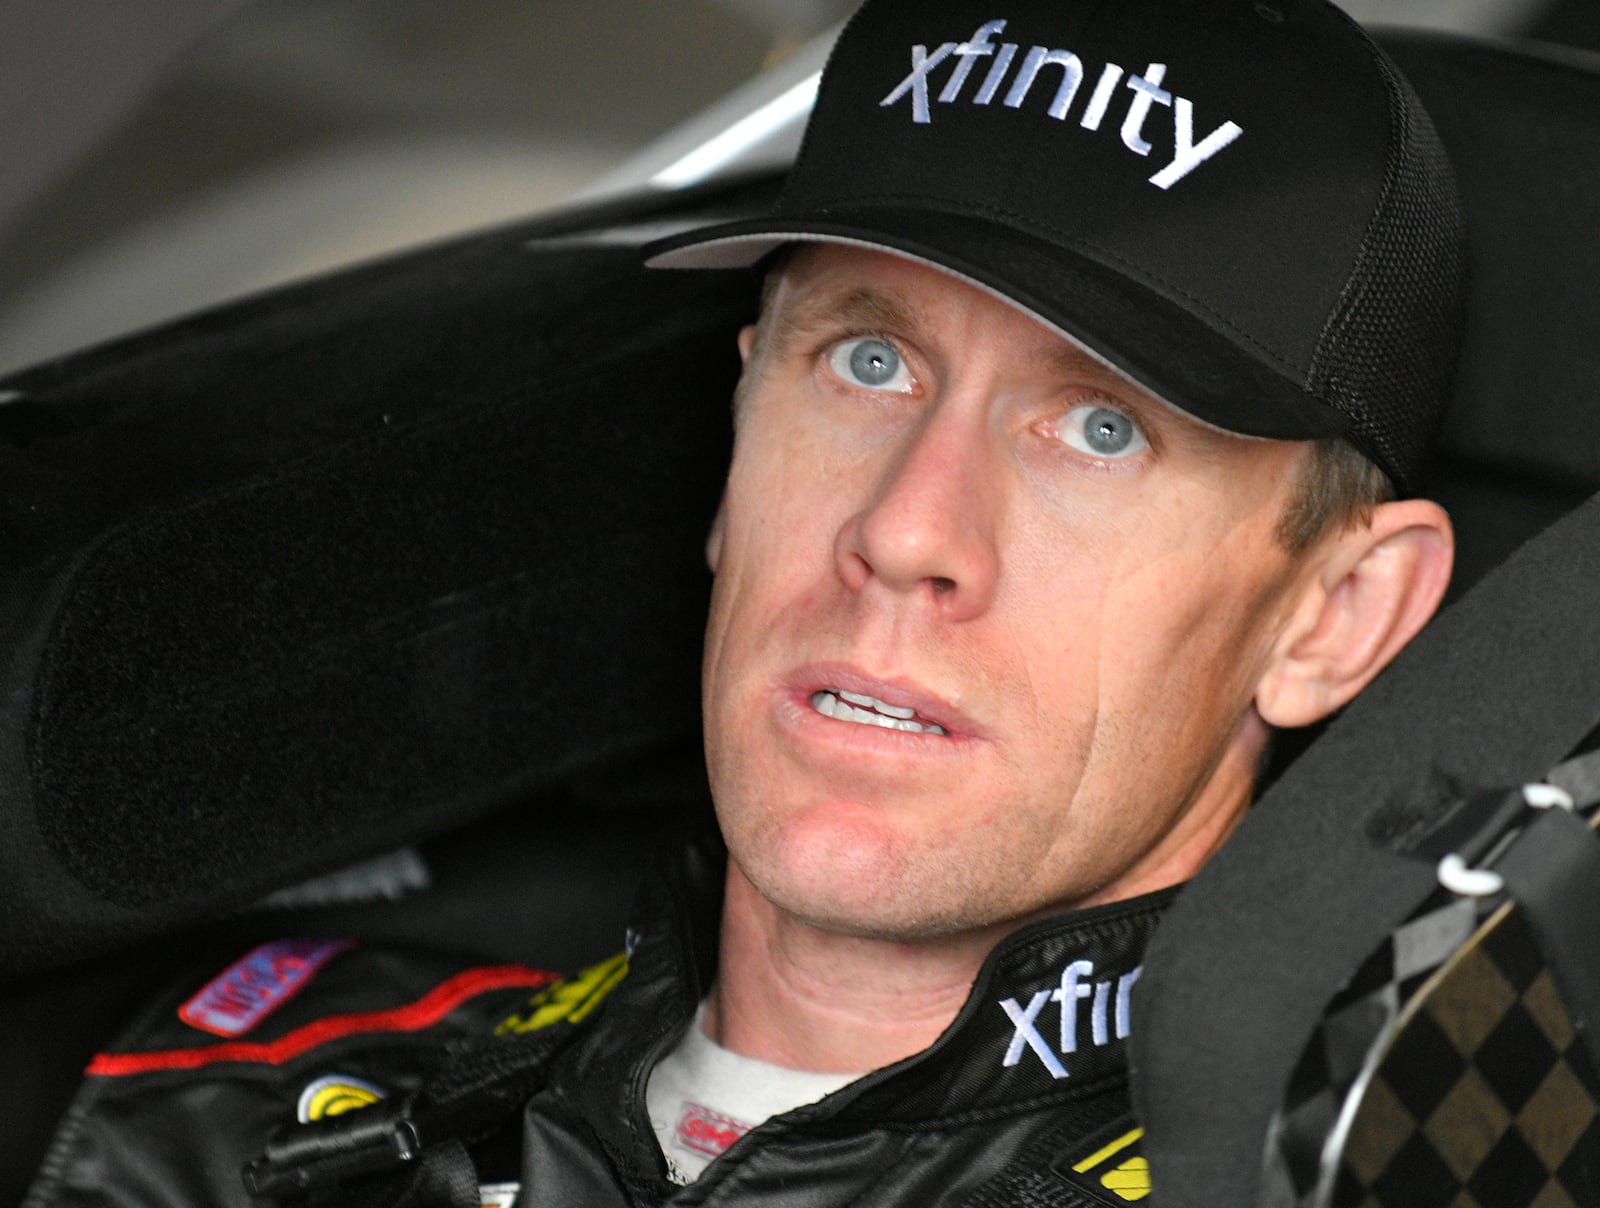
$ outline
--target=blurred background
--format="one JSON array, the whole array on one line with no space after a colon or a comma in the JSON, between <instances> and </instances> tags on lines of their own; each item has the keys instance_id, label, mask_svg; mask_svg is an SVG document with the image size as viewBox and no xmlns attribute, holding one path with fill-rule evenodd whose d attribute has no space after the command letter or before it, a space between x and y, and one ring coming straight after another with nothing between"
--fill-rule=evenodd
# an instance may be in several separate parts
<instances>
[{"instance_id":1,"label":"blurred background","mask_svg":"<svg viewBox=\"0 0 1600 1208\"><path fill-rule=\"evenodd\" d=\"M655 140L767 67L815 61L821 48L806 46L846 17L854 0L67 0L8 0L0 12L0 373L281 282L400 248L550 209L613 181L619 165L650 163ZM1600 0L1347 0L1344 6L1363 22L1449 29L1480 36L1534 38L1600 53Z\"/></svg>"}]
</instances>

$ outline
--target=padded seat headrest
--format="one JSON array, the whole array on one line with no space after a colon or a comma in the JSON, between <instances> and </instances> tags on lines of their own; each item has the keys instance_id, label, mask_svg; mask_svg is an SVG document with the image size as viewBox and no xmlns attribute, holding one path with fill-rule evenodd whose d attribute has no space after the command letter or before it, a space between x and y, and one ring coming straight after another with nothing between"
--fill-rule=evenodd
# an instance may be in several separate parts
<instances>
[{"instance_id":1,"label":"padded seat headrest","mask_svg":"<svg viewBox=\"0 0 1600 1208\"><path fill-rule=\"evenodd\" d=\"M708 582L702 548L726 462L737 327L754 312L749 278L653 273L640 267L628 208L492 234L272 295L12 379L17 398L0 410L0 539L8 567L0 582L0 973L22 972L240 904L279 884L467 821L576 771L698 737L698 651ZM652 221L706 200L650 204Z\"/></svg>"}]
</instances>

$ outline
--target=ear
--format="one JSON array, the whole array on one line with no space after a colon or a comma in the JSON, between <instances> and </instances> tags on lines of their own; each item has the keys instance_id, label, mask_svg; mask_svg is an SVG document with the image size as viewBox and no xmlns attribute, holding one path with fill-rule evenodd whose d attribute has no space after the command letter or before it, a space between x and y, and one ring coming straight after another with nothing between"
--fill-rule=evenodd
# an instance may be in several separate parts
<instances>
[{"instance_id":1,"label":"ear","mask_svg":"<svg viewBox=\"0 0 1600 1208\"><path fill-rule=\"evenodd\" d=\"M1276 727L1299 727L1322 719L1352 700L1402 649L1434 614L1447 586L1454 556L1453 531L1445 511L1429 500L1407 500L1378 506L1369 525L1330 536L1311 551L1312 566L1289 622L1275 645L1267 668L1257 686L1255 706L1263 718Z\"/></svg>"},{"instance_id":2,"label":"ear","mask_svg":"<svg viewBox=\"0 0 1600 1208\"><path fill-rule=\"evenodd\" d=\"M725 531L726 495L718 506L706 543L706 555L707 563L713 574L718 570ZM748 368L755 344L757 329L755 325L747 325L738 333L737 342L742 364ZM738 395L737 391L734 399L737 405Z\"/></svg>"},{"instance_id":3,"label":"ear","mask_svg":"<svg viewBox=\"0 0 1600 1208\"><path fill-rule=\"evenodd\" d=\"M724 497L717 509L706 543L706 557L709 568L715 574L718 569L723 544L725 529L726 498Z\"/></svg>"}]
</instances>

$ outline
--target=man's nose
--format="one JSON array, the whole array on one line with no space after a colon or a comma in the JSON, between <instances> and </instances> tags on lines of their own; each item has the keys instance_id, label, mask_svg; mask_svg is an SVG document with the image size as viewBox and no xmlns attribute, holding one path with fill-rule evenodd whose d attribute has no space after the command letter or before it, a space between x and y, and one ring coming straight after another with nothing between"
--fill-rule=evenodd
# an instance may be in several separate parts
<instances>
[{"instance_id":1,"label":"man's nose","mask_svg":"<svg viewBox=\"0 0 1600 1208\"><path fill-rule=\"evenodd\" d=\"M982 614L992 601L999 573L996 539L1004 493L997 456L979 418L961 415L955 408L937 407L900 441L888 463L881 469L871 498L840 528L835 545L836 562L845 585L858 592L874 582L898 594L922 597L944 620L961 621Z\"/></svg>"}]
</instances>

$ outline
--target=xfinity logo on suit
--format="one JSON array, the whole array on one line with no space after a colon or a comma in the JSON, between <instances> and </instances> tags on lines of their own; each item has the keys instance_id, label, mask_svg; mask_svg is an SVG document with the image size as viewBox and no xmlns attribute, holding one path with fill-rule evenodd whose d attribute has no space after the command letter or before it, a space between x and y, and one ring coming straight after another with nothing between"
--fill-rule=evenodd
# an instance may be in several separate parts
<instances>
[{"instance_id":1,"label":"xfinity logo on suit","mask_svg":"<svg viewBox=\"0 0 1600 1208\"><path fill-rule=\"evenodd\" d=\"M1002 1062L1007 1068L1019 1064L1025 1051L1031 1048L1055 1080L1071 1076L1038 1028L1037 1021L1047 1002L1060 1004L1059 1052L1066 1057L1078 1052L1082 1014L1088 1014L1091 1044L1098 1047L1127 1038L1130 1033L1130 995L1142 972L1142 965L1116 978L1090 982L1096 968L1091 960L1079 959L1065 965L1058 988L1038 990L1024 1007L1014 996L998 1003L1015 1029ZM1079 1002L1093 998L1089 1012L1080 1013Z\"/></svg>"},{"instance_id":2,"label":"xfinity logo on suit","mask_svg":"<svg viewBox=\"0 0 1600 1208\"><path fill-rule=\"evenodd\" d=\"M1078 126L1089 132L1100 131L1116 100L1127 100L1119 131L1124 145L1136 155L1148 156L1153 148L1143 133L1153 111L1159 107L1172 111L1174 160L1150 177L1148 182L1165 191L1242 136L1243 128L1229 119L1196 143L1194 136L1194 104L1164 88L1167 64L1150 63L1141 75L1131 75L1116 63L1105 64L1080 116ZM925 44L911 47L912 71L879 102L887 108L910 96L914 123L932 122L928 80L934 71L952 57L956 62L936 100L940 105L958 102L977 59L993 59L970 103L989 106L1000 93L1020 48L1018 43L995 44L990 39L1005 32L1006 19L987 21L964 42L945 42L930 52ZM1049 117L1065 122L1085 82L1085 68L1079 57L1070 51L1035 45L1025 54L1003 98L1002 106L1019 110L1045 66L1060 67L1060 83L1047 111Z\"/></svg>"}]
</instances>

